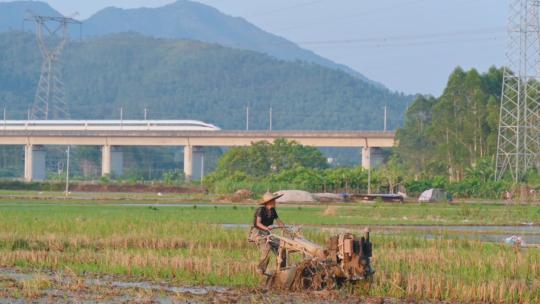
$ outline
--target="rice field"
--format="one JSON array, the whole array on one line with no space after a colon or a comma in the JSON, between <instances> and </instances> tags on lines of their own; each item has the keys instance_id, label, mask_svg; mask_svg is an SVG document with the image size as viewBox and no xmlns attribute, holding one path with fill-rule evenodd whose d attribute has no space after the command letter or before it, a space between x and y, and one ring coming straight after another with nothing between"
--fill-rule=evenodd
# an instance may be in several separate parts
<instances>
[{"instance_id":1,"label":"rice field","mask_svg":"<svg viewBox=\"0 0 540 304\"><path fill-rule=\"evenodd\" d=\"M437 225L540 225L540 204L516 204L499 201L483 201L481 202L464 202L453 204L444 203L434 204L424 204L410 203L406 204L390 203L361 203L355 202L324 205L314 204L282 204L279 209L280 215L287 219L288 223L319 225ZM252 216L253 211L256 207L255 203L230 203L212 195L198 194L124 193L72 193L69 198L64 198L64 192L12 191L0 190L0 205L4 208L16 207L22 204L37 207L32 212L39 212L39 206L50 204L63 206L76 205L84 206L97 204L111 208L140 205L154 206L164 213L168 207L177 207L182 204L185 208L176 211L185 215L183 221L218 223L232 223L236 224L247 223L246 219ZM195 205L198 206L193 210L189 209Z\"/></svg>"},{"instance_id":2,"label":"rice field","mask_svg":"<svg viewBox=\"0 0 540 304\"><path fill-rule=\"evenodd\" d=\"M256 288L261 286L261 278L255 271L259 253L246 239L246 228L224 228L221 223L250 223L254 206L204 205L177 207L135 205L120 205L116 203L56 202L25 201L5 199L0 202L0 267L19 269L25 272L37 273L50 271L71 272L78 276L99 275L113 276L132 281L145 281L166 282L173 285L205 285L241 288ZM371 289L362 296L420 300L501 303L540 303L540 251L535 248L517 250L511 246L441 237L429 239L408 232L399 234L371 235L374 246L373 264L377 271ZM462 207L458 206L407 206L380 204L379 205L338 207L279 207L280 216L286 223L328 225L366 225L376 223L391 224L429 222L441 224L479 221L492 223L519 222L525 215L525 220L538 222L538 206L517 206L517 210L504 206L487 205ZM24 288L30 298L48 285L37 279ZM321 230L306 230L306 236L323 244L329 233Z\"/></svg>"}]
</instances>

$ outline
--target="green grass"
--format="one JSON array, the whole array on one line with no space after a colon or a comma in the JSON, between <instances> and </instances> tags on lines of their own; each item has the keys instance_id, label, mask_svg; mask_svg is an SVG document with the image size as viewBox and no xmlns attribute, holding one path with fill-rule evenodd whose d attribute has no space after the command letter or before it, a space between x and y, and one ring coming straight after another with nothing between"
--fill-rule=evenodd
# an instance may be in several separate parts
<instances>
[{"instance_id":1,"label":"green grass","mask_svg":"<svg viewBox=\"0 0 540 304\"><path fill-rule=\"evenodd\" d=\"M348 203L331 206L335 209L331 214L323 212L329 207L325 205L291 205L281 204L278 208L281 218L288 223L295 224L322 225L505 225L540 224L540 205L507 205L482 203L436 204ZM136 217L145 216L155 216L166 219L176 218L186 222L231 223L235 224L250 223L252 215L257 205L233 204L215 204L204 202L207 197L201 196L178 195L158 198L132 195L115 197L92 197L87 193L73 198L51 197L42 200L38 196L33 199L25 198L0 198L0 211L5 214L26 212L56 219L58 214L75 215L79 214L81 208L92 214L96 213L105 217L117 218L118 214ZM179 204L188 202L197 206L178 207L164 206L160 207L159 204ZM156 204L156 208L144 206L125 208L124 203L135 204ZM23 211L19 205L26 205ZM156 209L158 213L148 212Z\"/></svg>"},{"instance_id":2,"label":"green grass","mask_svg":"<svg viewBox=\"0 0 540 304\"><path fill-rule=\"evenodd\" d=\"M67 199L64 191L45 191L23 190L10 190L0 189L0 198L6 198L10 200L16 199L21 200L33 200L40 199L49 201L62 200L72 202L79 202L91 200L92 201L123 201L127 200L135 202L171 201L169 200L184 201L192 201L197 202L210 200L214 198L213 195L190 193L183 194L150 192L142 193L126 193L104 192L91 192L93 193L79 192L71 193Z\"/></svg>"},{"instance_id":3,"label":"green grass","mask_svg":"<svg viewBox=\"0 0 540 304\"><path fill-rule=\"evenodd\" d=\"M195 207L173 207L123 206L115 202L94 203L87 201L63 201L13 200L5 199L0 201L0 265L27 269L71 271L78 273L111 274L134 280L165 280L172 284L207 284L228 286L253 287L262 283L255 270L259 254L253 245L247 242L247 229L222 227L219 223L250 224L256 206L202 204ZM431 241L409 232L396 235L373 235L374 255L373 263L377 271L370 295L401 298L518 303L535 303L540 301L540 252L536 249L528 249L516 253L511 247L443 237ZM510 224L525 221L539 222L538 206L524 206L479 205L420 205L372 204L336 207L325 215L325 206L279 206L280 217L287 223L319 225L366 224L461 224L465 223ZM323 245L329 234L313 230L306 230L307 237Z\"/></svg>"}]
</instances>

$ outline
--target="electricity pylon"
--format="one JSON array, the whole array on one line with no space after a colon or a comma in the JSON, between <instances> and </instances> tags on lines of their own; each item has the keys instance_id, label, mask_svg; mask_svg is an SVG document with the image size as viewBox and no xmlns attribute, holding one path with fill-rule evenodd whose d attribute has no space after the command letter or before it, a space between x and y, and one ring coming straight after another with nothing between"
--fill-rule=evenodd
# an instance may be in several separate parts
<instances>
[{"instance_id":1,"label":"electricity pylon","mask_svg":"<svg viewBox=\"0 0 540 304\"><path fill-rule=\"evenodd\" d=\"M507 34L507 46L506 53L507 65L504 70L500 114L496 167L496 178L501 179L506 173L510 174L516 183L521 181L530 169L538 167L538 157L540 153L540 48L539 0L510 0L510 4Z\"/></svg>"},{"instance_id":2,"label":"electricity pylon","mask_svg":"<svg viewBox=\"0 0 540 304\"><path fill-rule=\"evenodd\" d=\"M65 98L65 93L59 63L60 56L66 45L69 38L69 24L81 24L81 22L69 17L57 17L33 15L25 19L36 23L36 37L43 59L40 77L33 106L30 115L31 119L66 119L70 117L69 111Z\"/></svg>"}]
</instances>

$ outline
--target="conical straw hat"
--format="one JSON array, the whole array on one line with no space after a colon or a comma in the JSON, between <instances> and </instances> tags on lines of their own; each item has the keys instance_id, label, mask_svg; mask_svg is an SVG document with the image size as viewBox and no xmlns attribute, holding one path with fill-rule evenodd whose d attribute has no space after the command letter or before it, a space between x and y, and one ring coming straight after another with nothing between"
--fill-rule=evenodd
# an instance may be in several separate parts
<instances>
[{"instance_id":1,"label":"conical straw hat","mask_svg":"<svg viewBox=\"0 0 540 304\"><path fill-rule=\"evenodd\" d=\"M263 195L262 199L259 203L259 205L262 205L277 199L283 196L283 194L274 194L268 191Z\"/></svg>"}]
</instances>

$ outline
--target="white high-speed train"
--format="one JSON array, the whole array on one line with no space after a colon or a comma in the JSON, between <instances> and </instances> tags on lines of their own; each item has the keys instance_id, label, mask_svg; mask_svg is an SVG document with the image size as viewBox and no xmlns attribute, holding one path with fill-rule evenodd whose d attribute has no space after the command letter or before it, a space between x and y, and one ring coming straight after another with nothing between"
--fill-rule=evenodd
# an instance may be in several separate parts
<instances>
[{"instance_id":1,"label":"white high-speed train","mask_svg":"<svg viewBox=\"0 0 540 304\"><path fill-rule=\"evenodd\" d=\"M0 130L23 131L121 131L211 131L217 131L221 129L214 125L194 120L6 120L0 122Z\"/></svg>"}]
</instances>

